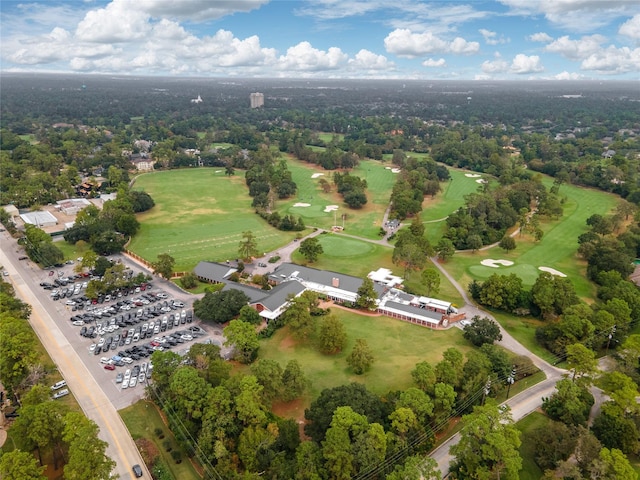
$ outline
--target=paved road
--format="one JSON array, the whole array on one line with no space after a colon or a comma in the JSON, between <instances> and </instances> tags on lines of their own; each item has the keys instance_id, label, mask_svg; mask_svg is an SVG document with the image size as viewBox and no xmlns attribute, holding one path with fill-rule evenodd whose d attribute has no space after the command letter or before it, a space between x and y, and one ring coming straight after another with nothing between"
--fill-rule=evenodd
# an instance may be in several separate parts
<instances>
[{"instance_id":1,"label":"paved road","mask_svg":"<svg viewBox=\"0 0 640 480\"><path fill-rule=\"evenodd\" d=\"M506 403L511 409L513 420L517 421L534 411L541 406L543 397L549 397L555 391L555 385L567 372L550 364L528 350L500 326L502 339L499 343L507 349L519 355L524 355L531 359L535 366L545 373L547 379L509 399ZM465 301L465 305L459 310L469 318L477 315L494 319L491 314L477 307L469 297L466 291L451 275L436 258L431 258L434 264L455 287ZM432 452L430 456L437 461L438 467L444 476L448 474L452 456L448 454L450 447L458 442L460 434L456 434Z\"/></svg>"},{"instance_id":2,"label":"paved road","mask_svg":"<svg viewBox=\"0 0 640 480\"><path fill-rule=\"evenodd\" d=\"M151 477L125 425L114 406L67 339L37 295L39 288L34 281L35 275L27 273L23 279L24 269L15 268L18 264L15 240L9 238L3 233L0 262L9 273L9 277L15 288L17 296L34 308L29 320L34 330L39 337L52 359L67 382L69 389L73 394L87 417L96 422L100 430L99 437L108 443L106 454L117 463L113 473L118 474L120 479L134 479L131 468L135 464L141 464L146 478Z\"/></svg>"}]
</instances>

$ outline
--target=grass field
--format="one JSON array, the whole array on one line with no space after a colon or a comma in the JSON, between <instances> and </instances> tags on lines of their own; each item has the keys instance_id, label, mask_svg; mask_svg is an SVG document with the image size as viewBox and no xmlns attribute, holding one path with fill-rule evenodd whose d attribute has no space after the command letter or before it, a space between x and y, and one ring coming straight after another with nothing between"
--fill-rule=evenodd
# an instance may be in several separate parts
<instances>
[{"instance_id":1,"label":"grass field","mask_svg":"<svg viewBox=\"0 0 640 480\"><path fill-rule=\"evenodd\" d=\"M341 195L336 192L332 180L332 172L298 160L289 155L288 160L289 169L298 188L296 197L283 201L279 201L277 205L278 211L282 214L291 214L302 217L305 224L329 230L336 223L342 225L342 213L347 215L344 222L345 230L364 237L374 239L378 238L378 234L384 213L388 205L391 191L395 182L395 175L382 164L376 161L361 161L358 167L349 172L366 180L368 184L367 194L368 202L362 209L349 209L344 203ZM319 182L322 177L333 185L332 192L324 193L319 186ZM338 205L339 209L335 212L325 212L325 207L329 205ZM295 207L295 203L309 203L308 207ZM315 178L311 176L315 174L323 174Z\"/></svg>"},{"instance_id":2,"label":"grass field","mask_svg":"<svg viewBox=\"0 0 640 480\"><path fill-rule=\"evenodd\" d=\"M458 253L447 263L447 268L465 287L473 279L483 280L495 273L506 275L514 273L521 277L525 286L530 287L535 281L539 273L538 267L543 266L552 267L566 274L573 283L579 296L588 299L593 297L593 286L585 277L586 264L576 256L578 236L587 230L586 219L596 213L606 215L616 204L616 197L602 192L567 185L563 185L559 193L567 198L563 216L560 220L542 222L541 227L544 231L544 236L541 242L535 243L528 236L516 237L517 248L508 254L498 247L473 253ZM483 266L479 263L486 258L507 259L515 262L513 266L495 268Z\"/></svg>"},{"instance_id":3,"label":"grass field","mask_svg":"<svg viewBox=\"0 0 640 480\"><path fill-rule=\"evenodd\" d=\"M334 136L337 137L338 141L342 141L344 138L344 134L340 134L328 132L324 132L318 134L319 139L326 143L330 143L334 137Z\"/></svg>"},{"instance_id":4,"label":"grass field","mask_svg":"<svg viewBox=\"0 0 640 480\"><path fill-rule=\"evenodd\" d=\"M332 233L325 233L317 237L324 251L316 262L307 266L319 269L346 273L358 277L364 277L371 271L381 267L393 269L394 267L391 261L392 248ZM296 250L292 255L292 259L295 263L306 264L304 257Z\"/></svg>"},{"instance_id":5,"label":"grass field","mask_svg":"<svg viewBox=\"0 0 640 480\"><path fill-rule=\"evenodd\" d=\"M535 457L534 444L530 439L531 434L538 428L543 428L553 421L539 412L534 412L516 423L516 427L521 431L521 445L519 450L522 461L522 469L519 475L520 480L539 480L542 476L544 472L539 468L534 459Z\"/></svg>"},{"instance_id":6,"label":"grass field","mask_svg":"<svg viewBox=\"0 0 640 480\"><path fill-rule=\"evenodd\" d=\"M348 335L348 344L344 351L339 354L328 356L320 353L308 344L295 344L288 335L288 328L279 329L272 338L262 341L260 351L260 358L276 360L284 367L289 360L295 359L299 361L305 374L312 382L307 397L316 398L323 389L354 382L364 383L369 390L379 394L408 388L412 383L410 372L418 362L425 361L435 364L440 360L443 352L450 347L455 347L464 352L471 351L471 344L462 337L462 332L456 328L443 331L435 331L386 317L370 317L335 308L331 312L343 321ZM365 339L375 354L375 362L369 371L360 376L353 374L345 361L358 337Z\"/></svg>"},{"instance_id":7,"label":"grass field","mask_svg":"<svg viewBox=\"0 0 640 480\"><path fill-rule=\"evenodd\" d=\"M432 199L428 197L423 203L423 210L421 214L421 218L425 224L425 232L427 237L432 244L436 244L441 239L446 227L446 217L465 204L464 196L477 191L480 185L476 181L480 177L466 177L467 174L473 175L475 173L450 168L449 171L451 178L449 182L440 184L443 190Z\"/></svg>"},{"instance_id":8,"label":"grass field","mask_svg":"<svg viewBox=\"0 0 640 480\"><path fill-rule=\"evenodd\" d=\"M166 425L156 407L153 403L141 400L136 403L124 409L119 412L134 440L141 438L145 438L153 442L157 447L161 457L172 473L173 478L183 480L200 480L201 476L196 471L189 460L184 451L182 451L182 463L176 464L169 453L163 447L163 442L169 440L174 448L172 449L180 450L178 445L172 433ZM162 429L165 435L165 439L160 439L155 436L154 432L156 428Z\"/></svg>"},{"instance_id":9,"label":"grass field","mask_svg":"<svg viewBox=\"0 0 640 480\"><path fill-rule=\"evenodd\" d=\"M266 252L288 243L295 237L295 233L279 231L271 227L256 214L251 206L251 198L247 193L242 175L226 177L222 169L200 168L158 172L139 176L133 188L149 192L156 204L152 210L139 215L141 229L131 242L129 249L148 260L153 262L160 253L168 253L176 259L175 271L191 270L200 260L224 261L238 256L238 246L244 231L252 231L256 237L259 250Z\"/></svg>"}]
</instances>

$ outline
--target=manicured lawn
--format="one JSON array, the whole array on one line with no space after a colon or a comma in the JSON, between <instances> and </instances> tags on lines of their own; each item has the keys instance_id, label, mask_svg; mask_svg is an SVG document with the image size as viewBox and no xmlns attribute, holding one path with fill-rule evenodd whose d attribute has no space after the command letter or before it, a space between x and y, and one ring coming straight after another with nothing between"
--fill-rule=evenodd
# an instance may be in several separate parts
<instances>
[{"instance_id":1,"label":"manicured lawn","mask_svg":"<svg viewBox=\"0 0 640 480\"><path fill-rule=\"evenodd\" d=\"M205 168L157 172L139 176L133 188L146 191L152 196L156 204L152 210L139 215L141 228L128 248L147 260L154 261L160 253L168 253L176 259L175 271L190 271L200 260L224 261L238 256L238 246L244 231L252 231L256 238L259 250L266 252L288 243L295 237L295 233L278 231L255 214L242 175L227 177L222 169Z\"/></svg>"},{"instance_id":2,"label":"manicured lawn","mask_svg":"<svg viewBox=\"0 0 640 480\"><path fill-rule=\"evenodd\" d=\"M338 141L342 141L344 138L344 134L339 134L328 132L324 132L318 134L319 139L326 143L330 143L334 137L337 137Z\"/></svg>"},{"instance_id":3,"label":"manicured lawn","mask_svg":"<svg viewBox=\"0 0 640 480\"><path fill-rule=\"evenodd\" d=\"M174 479L196 480L200 480L201 476L196 471L183 450L182 452L182 463L176 464L169 453L163 447L163 441L170 440L174 449L179 450L180 449L172 433L164 423L162 417L153 403L141 400L133 405L124 409L119 412L134 440L141 438L145 438L153 442L157 447L161 457L170 470ZM165 434L165 439L159 439L154 432L156 428L161 428Z\"/></svg>"},{"instance_id":4,"label":"manicured lawn","mask_svg":"<svg viewBox=\"0 0 640 480\"><path fill-rule=\"evenodd\" d=\"M278 211L282 214L291 214L302 217L306 225L330 230L334 224L343 225L342 215L346 214L344 225L346 231L353 234L373 239L379 238L378 234L384 213L387 207L395 179L395 175L381 163L376 161L361 161L358 167L354 168L350 173L366 180L368 185L367 194L368 202L362 209L350 209L344 203L341 195L336 192L333 183L333 172L325 170L312 164L302 162L289 155L288 160L288 165L298 189L296 197L283 201L277 201ZM332 184L332 192L324 193L320 187L319 181L323 178ZM335 205L339 207L337 211L325 212L327 205ZM293 206L297 203L307 203L311 206ZM317 178L311 178L315 173Z\"/></svg>"},{"instance_id":5,"label":"manicured lawn","mask_svg":"<svg viewBox=\"0 0 640 480\"><path fill-rule=\"evenodd\" d=\"M307 397L316 398L323 389L354 382L364 383L368 389L378 394L383 394L389 391L407 389L412 383L410 372L418 362L425 361L435 364L440 360L443 352L450 347L455 347L464 352L471 350L471 345L462 337L462 333L457 327L444 331L435 331L383 316L371 317L333 307L332 312L344 322L348 337L348 344L344 351L335 355L324 355L308 344L296 344L288 335L288 327L278 330L272 338L262 341L258 357L276 360L284 367L289 360L297 359L310 382L310 387ZM365 338L375 355L376 360L370 370L361 376L355 375L345 361L357 338Z\"/></svg>"},{"instance_id":6,"label":"manicured lawn","mask_svg":"<svg viewBox=\"0 0 640 480\"><path fill-rule=\"evenodd\" d=\"M509 333L521 343L530 351L549 363L553 364L558 360L553 354L541 346L535 339L535 330L546 323L541 320L530 317L519 317L495 310L489 310L496 319L505 329Z\"/></svg>"},{"instance_id":7,"label":"manicured lawn","mask_svg":"<svg viewBox=\"0 0 640 480\"><path fill-rule=\"evenodd\" d=\"M544 472L539 468L534 459L535 455L534 444L530 439L530 435L538 428L548 426L552 421L542 413L534 412L516 423L516 427L522 432L521 437L520 455L522 459L522 469L519 475L520 480L537 480L541 478Z\"/></svg>"},{"instance_id":8,"label":"manicured lawn","mask_svg":"<svg viewBox=\"0 0 640 480\"><path fill-rule=\"evenodd\" d=\"M391 248L376 244L331 233L325 233L317 237L324 250L317 261L309 265L296 249L292 256L294 262L322 270L336 271L363 278L371 271L381 267L393 269L394 267L391 261Z\"/></svg>"},{"instance_id":9,"label":"manicured lawn","mask_svg":"<svg viewBox=\"0 0 640 480\"><path fill-rule=\"evenodd\" d=\"M481 177L467 177L466 174L473 175L476 173L449 168L449 172L451 179L445 183L441 183L442 191L435 196L432 200L429 196L423 203L423 210L420 216L425 224L426 236L432 244L436 244L440 239L444 233L446 225L446 217L465 204L464 196L477 191L480 185L476 181ZM483 178L488 177L483 174Z\"/></svg>"},{"instance_id":10,"label":"manicured lawn","mask_svg":"<svg viewBox=\"0 0 640 480\"><path fill-rule=\"evenodd\" d=\"M560 190L560 194L567 197L563 217L556 221L544 221L541 226L545 233L541 242L533 242L527 235L515 237L517 248L508 254L498 247L474 253L456 253L447 265L447 269L465 286L473 279L483 280L495 273L506 275L514 272L522 279L525 286L529 287L534 283L540 272L537 267L544 266L554 268L567 275L576 288L578 295L586 299L593 298L594 290L592 285L585 277L586 264L577 255L577 237L587 230L586 219L596 213L606 215L616 204L616 197L602 192L580 188L564 184ZM500 259L507 259L514 262L514 266L494 268L483 266L479 263L485 258Z\"/></svg>"}]
</instances>

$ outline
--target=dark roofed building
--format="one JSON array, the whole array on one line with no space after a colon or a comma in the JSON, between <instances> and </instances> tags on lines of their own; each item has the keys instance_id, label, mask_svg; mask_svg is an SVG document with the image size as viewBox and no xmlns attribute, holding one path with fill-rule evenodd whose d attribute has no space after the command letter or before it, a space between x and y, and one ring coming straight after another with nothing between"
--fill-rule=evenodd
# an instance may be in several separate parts
<instances>
[{"instance_id":1,"label":"dark roofed building","mask_svg":"<svg viewBox=\"0 0 640 480\"><path fill-rule=\"evenodd\" d=\"M194 270L194 272L199 280L210 283L225 283L228 281L228 277L233 273L237 271L237 269L228 265L212 262L200 261Z\"/></svg>"},{"instance_id":2,"label":"dark roofed building","mask_svg":"<svg viewBox=\"0 0 640 480\"><path fill-rule=\"evenodd\" d=\"M347 302L355 302L357 295L357 291L364 279L339 273L321 270L289 263L283 263L269 276L269 280L273 283L278 284L294 280L300 281L310 290L325 295L329 298L340 303Z\"/></svg>"},{"instance_id":3,"label":"dark roofed building","mask_svg":"<svg viewBox=\"0 0 640 480\"><path fill-rule=\"evenodd\" d=\"M303 293L306 289L304 285L297 281L289 281L281 284L269 291L267 296L257 302L255 306L262 317L268 320L272 320L280 316L286 309L288 305L290 296L296 297Z\"/></svg>"}]
</instances>

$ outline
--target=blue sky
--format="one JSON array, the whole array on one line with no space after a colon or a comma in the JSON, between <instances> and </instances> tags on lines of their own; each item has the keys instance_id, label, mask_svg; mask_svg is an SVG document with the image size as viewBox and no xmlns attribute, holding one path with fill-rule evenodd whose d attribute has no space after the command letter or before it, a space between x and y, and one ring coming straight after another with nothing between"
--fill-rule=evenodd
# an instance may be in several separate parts
<instances>
[{"instance_id":1,"label":"blue sky","mask_svg":"<svg viewBox=\"0 0 640 480\"><path fill-rule=\"evenodd\" d=\"M496 0L492 1L340 0L148 0L22 1L0 0L0 70L5 71L99 73L109 74L218 77L361 78L500 80L558 79L640 80L640 3L636 0Z\"/></svg>"}]
</instances>

